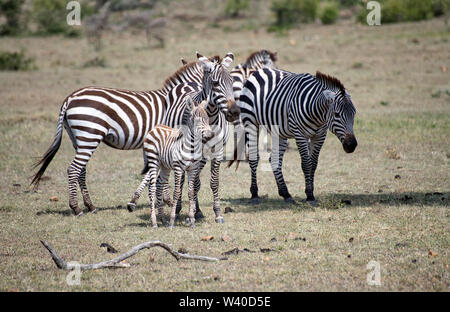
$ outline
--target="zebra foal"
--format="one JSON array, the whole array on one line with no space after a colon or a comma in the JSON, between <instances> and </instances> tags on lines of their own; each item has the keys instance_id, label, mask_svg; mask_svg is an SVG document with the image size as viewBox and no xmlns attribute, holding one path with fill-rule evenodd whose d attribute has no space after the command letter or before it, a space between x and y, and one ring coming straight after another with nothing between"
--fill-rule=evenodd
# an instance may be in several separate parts
<instances>
[{"instance_id":1,"label":"zebra foal","mask_svg":"<svg viewBox=\"0 0 450 312\"><path fill-rule=\"evenodd\" d=\"M172 207L169 226L173 227L176 215L176 206L181 194L181 179L185 172L187 172L188 178L188 191L190 203L189 211L188 215L191 226L195 227L195 214L196 206L194 188L194 183L199 173L199 164L202 158L202 139L209 140L214 136L209 124L209 118L206 112L205 108L207 101L199 104L193 101L190 96L186 96L186 106L183 115L181 128L176 129L162 125L158 125L147 134L144 140L144 155L147 159L147 172L138 188L127 206L132 209L135 207L137 201L145 187L149 184L149 194L151 205L151 218L153 227L157 227L155 207L158 208L158 215L162 220L163 210L163 200ZM171 171L174 171L175 183L173 199L171 203L168 194L168 179Z\"/></svg>"}]
</instances>

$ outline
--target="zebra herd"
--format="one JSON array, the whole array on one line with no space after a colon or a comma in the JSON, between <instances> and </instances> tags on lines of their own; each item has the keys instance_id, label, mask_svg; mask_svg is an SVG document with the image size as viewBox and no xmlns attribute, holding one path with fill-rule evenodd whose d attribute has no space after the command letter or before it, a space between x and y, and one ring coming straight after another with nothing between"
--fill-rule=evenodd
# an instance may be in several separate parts
<instances>
[{"instance_id":1,"label":"zebra herd","mask_svg":"<svg viewBox=\"0 0 450 312\"><path fill-rule=\"evenodd\" d=\"M309 74L298 74L278 69L276 65L277 55L267 50L262 50L250 54L245 63L228 70L234 59L233 53L207 58L196 52L197 60L189 63L182 59L183 66L165 80L162 88L154 91L135 91L96 87L87 87L77 90L66 97L60 110L55 136L52 144L35 167L41 166L31 182L37 188L46 169L60 147L64 127L77 153L68 168L69 206L77 217L84 213L78 205L77 183L80 188L84 204L90 212L95 212L86 184L86 165L99 144L103 142L113 148L127 150L143 148L144 160L143 179L127 207L130 212L134 210L137 200L148 183L152 225L157 227L155 208L161 220L163 202L171 206L170 227L181 210L181 193L186 171L188 175L189 212L187 220L192 227L203 215L198 204L198 194L200 187L200 173L207 161L211 160L211 172L210 185L213 195L213 207L216 223L222 223L219 190L219 167L224 158L224 147L230 137L230 123L234 124L235 143L234 158L228 164L248 159L251 170L251 193L252 203L258 203L257 168L259 159L258 142L260 127L264 127L272 136L272 148L269 160L277 183L279 195L287 202L293 202L282 175L282 161L290 137L295 139L301 158L301 166L304 174L306 199L311 205L316 205L314 194L314 175L317 167L319 154L328 130L336 135L347 153L353 152L358 145L352 129L355 112L350 95L338 79L319 72L314 76ZM175 187L172 201L169 193L168 178L171 170L175 171Z\"/></svg>"}]
</instances>

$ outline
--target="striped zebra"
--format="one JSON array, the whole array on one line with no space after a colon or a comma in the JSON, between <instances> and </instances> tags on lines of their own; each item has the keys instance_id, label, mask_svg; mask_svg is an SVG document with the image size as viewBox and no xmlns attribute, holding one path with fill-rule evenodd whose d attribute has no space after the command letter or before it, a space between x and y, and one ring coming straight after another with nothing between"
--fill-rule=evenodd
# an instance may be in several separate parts
<instances>
[{"instance_id":1,"label":"striped zebra","mask_svg":"<svg viewBox=\"0 0 450 312\"><path fill-rule=\"evenodd\" d=\"M162 88L154 91L135 91L96 87L87 87L76 91L66 97L60 111L55 137L50 147L35 167L42 165L31 182L37 187L43 174L58 150L62 139L63 125L66 130L76 151L75 158L67 169L69 186L69 205L77 217L84 212L78 207L77 192L77 182L80 187L84 203L90 212L94 212L95 208L91 201L86 184L86 165L99 144L103 142L112 148L128 150L141 148L146 134L155 126L162 123L168 109L178 110L173 103L182 103L176 101L178 95L193 92L197 92L201 101L209 96L214 103L218 103L222 112L232 120L233 113L228 110L229 97L225 97L230 87L221 80L223 69L221 65L199 56L196 64L184 66L171 76L166 79ZM171 92L174 88L178 92Z\"/></svg>"},{"instance_id":2,"label":"striped zebra","mask_svg":"<svg viewBox=\"0 0 450 312\"><path fill-rule=\"evenodd\" d=\"M205 101L199 104L194 102L190 96L186 96L181 128L173 128L162 125L158 125L147 134L144 141L144 154L147 159L147 172L128 205L129 206L135 207L137 200L148 183L149 187L149 194L151 205L151 218L153 227L157 227L157 223L155 209L155 205L158 210L158 215L162 220L163 214L163 200L172 207L169 226L173 227L176 214L176 206L181 194L181 178L187 171L188 178L190 206L188 215L191 226L195 227L195 220L194 215L195 211L194 182L199 173L199 164L202 157L202 139L208 140L212 138L213 134L209 124L209 118L205 109L207 102ZM168 193L168 178L172 170L174 171L175 185L173 195L173 202L171 202Z\"/></svg>"},{"instance_id":3,"label":"striped zebra","mask_svg":"<svg viewBox=\"0 0 450 312\"><path fill-rule=\"evenodd\" d=\"M276 52L272 52L264 49L262 50L253 52L248 56L244 64L239 64L232 69L231 74L233 78L233 91L236 103L238 101L245 82L252 73L260 69L265 68L276 68L277 54Z\"/></svg>"},{"instance_id":4,"label":"striped zebra","mask_svg":"<svg viewBox=\"0 0 450 312\"><path fill-rule=\"evenodd\" d=\"M219 108L210 101L206 107L206 111L209 117L210 125L214 135L212 139L206 142L204 147L206 151L207 156L202 159L199 165L199 172L203 169L209 158L211 161L210 186L213 194L213 210L215 214L215 221L222 224L224 220L221 214L220 204L219 185L220 165L223 159L224 151L224 147L228 140L230 133L229 123L238 120L241 111L234 101L234 96L232 90L232 86L233 80L230 74L223 72L223 80L228 86L227 90L228 106L228 115L223 113ZM198 194L201 185L200 176L199 174L195 182L196 219L199 219L204 217L198 203ZM232 60L225 61L228 55L222 60L215 56L215 62L230 65ZM181 198L178 200L176 213L178 217L181 208ZM184 183L184 174L181 181L181 187ZM183 58L181 63L185 64L186 62ZM170 118L170 114L166 115Z\"/></svg>"},{"instance_id":5,"label":"striped zebra","mask_svg":"<svg viewBox=\"0 0 450 312\"><path fill-rule=\"evenodd\" d=\"M277 183L279 195L283 197L286 202L293 202L283 177L282 170L283 157L286 150L288 139L295 138L301 158L301 164L305 179L305 190L307 202L313 205L317 205L314 195L314 176L318 161L319 153L326 137L328 128L342 143L345 152L352 153L358 144L353 132L353 122L356 111L349 94L339 80L333 77L317 72L315 76L308 74L297 74L281 70L265 68L253 73L244 85L238 104L241 109L241 118L243 125L242 133L248 146L248 157L251 170L251 189L252 203L259 203L256 171L259 159L258 146L259 126L265 127L272 137L274 143L274 137L278 139L278 144L273 144L269 160ZM230 161L228 167L236 160L237 151L235 148L235 159Z\"/></svg>"}]
</instances>

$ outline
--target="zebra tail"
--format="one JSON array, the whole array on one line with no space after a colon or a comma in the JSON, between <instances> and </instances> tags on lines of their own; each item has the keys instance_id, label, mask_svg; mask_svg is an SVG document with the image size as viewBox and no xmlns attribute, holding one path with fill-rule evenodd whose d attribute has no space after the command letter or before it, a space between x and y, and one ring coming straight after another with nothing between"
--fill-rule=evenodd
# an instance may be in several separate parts
<instances>
[{"instance_id":1,"label":"zebra tail","mask_svg":"<svg viewBox=\"0 0 450 312\"><path fill-rule=\"evenodd\" d=\"M33 189L37 189L40 181L46 169L54 157L58 150L61 144L62 137L63 131L63 124L68 104L68 100L66 99L61 109L59 117L55 136L53 141L51 145L39 161L32 166L32 170L41 165L42 165L38 171L34 176L30 184L30 185L34 185Z\"/></svg>"}]
</instances>

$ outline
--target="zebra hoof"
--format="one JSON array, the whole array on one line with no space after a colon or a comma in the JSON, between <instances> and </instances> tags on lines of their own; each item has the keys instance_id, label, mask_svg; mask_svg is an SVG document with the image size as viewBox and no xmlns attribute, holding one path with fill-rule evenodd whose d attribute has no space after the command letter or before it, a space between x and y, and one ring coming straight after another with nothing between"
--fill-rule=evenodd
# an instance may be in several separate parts
<instances>
[{"instance_id":1,"label":"zebra hoof","mask_svg":"<svg viewBox=\"0 0 450 312\"><path fill-rule=\"evenodd\" d=\"M220 217L216 217L215 220L216 223L223 224L224 223L224 219L221 215Z\"/></svg>"},{"instance_id":2,"label":"zebra hoof","mask_svg":"<svg viewBox=\"0 0 450 312\"><path fill-rule=\"evenodd\" d=\"M256 205L261 203L261 198L259 197L253 197L255 198L251 198L251 204Z\"/></svg>"},{"instance_id":3,"label":"zebra hoof","mask_svg":"<svg viewBox=\"0 0 450 312\"><path fill-rule=\"evenodd\" d=\"M310 200L306 202L313 207L317 207L318 206L318 202L315 200Z\"/></svg>"},{"instance_id":4,"label":"zebra hoof","mask_svg":"<svg viewBox=\"0 0 450 312\"><path fill-rule=\"evenodd\" d=\"M152 228L156 229L157 227L158 229L158 225L156 224L151 226L153 227Z\"/></svg>"},{"instance_id":5,"label":"zebra hoof","mask_svg":"<svg viewBox=\"0 0 450 312\"><path fill-rule=\"evenodd\" d=\"M98 213L97 212L97 209L93 209L95 210L89 211L89 213L94 214Z\"/></svg>"},{"instance_id":6,"label":"zebra hoof","mask_svg":"<svg viewBox=\"0 0 450 312\"><path fill-rule=\"evenodd\" d=\"M295 201L292 197L288 197L284 199L285 202L289 204L295 204Z\"/></svg>"},{"instance_id":7,"label":"zebra hoof","mask_svg":"<svg viewBox=\"0 0 450 312\"><path fill-rule=\"evenodd\" d=\"M133 212L136 206L136 204L134 203L128 203L127 206L127 208L129 212Z\"/></svg>"},{"instance_id":8,"label":"zebra hoof","mask_svg":"<svg viewBox=\"0 0 450 312\"><path fill-rule=\"evenodd\" d=\"M76 217L80 217L84 216L84 212L82 211L75 215Z\"/></svg>"},{"instance_id":9,"label":"zebra hoof","mask_svg":"<svg viewBox=\"0 0 450 312\"><path fill-rule=\"evenodd\" d=\"M195 219L198 220L203 219L205 218L202 212L201 211L197 211L195 214Z\"/></svg>"}]
</instances>

